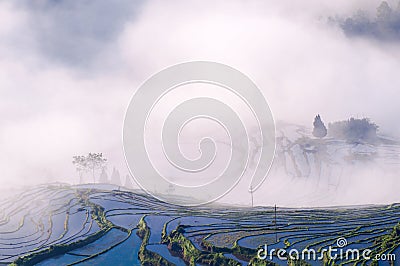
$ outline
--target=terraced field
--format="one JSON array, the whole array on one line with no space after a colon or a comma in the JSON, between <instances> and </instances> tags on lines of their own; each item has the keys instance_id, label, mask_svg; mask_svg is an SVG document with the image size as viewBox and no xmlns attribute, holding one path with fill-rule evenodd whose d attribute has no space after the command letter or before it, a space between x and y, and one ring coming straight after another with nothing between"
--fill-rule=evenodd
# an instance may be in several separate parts
<instances>
[{"instance_id":1,"label":"terraced field","mask_svg":"<svg viewBox=\"0 0 400 266\"><path fill-rule=\"evenodd\" d=\"M83 186L47 185L30 189L19 195L1 202L0 209L0 263L22 265L193 265L274 265L287 265L288 261L278 259L275 252L271 259L261 260L257 258L257 250L267 244L269 249L302 249L306 248L320 250L329 246L335 247L337 238L343 237L347 239L347 248L372 249L372 255L393 253L400 258L400 205L321 209L288 209L278 208L276 214L273 208L235 208L218 205L186 209L163 203L137 191L123 191L111 186L93 185ZM302 260L288 260L293 265L333 265L333 261L325 257L325 261ZM372 261L336 260L336 264L348 262L358 265L371 264ZM393 262L381 261L377 265L400 265Z\"/></svg>"}]
</instances>

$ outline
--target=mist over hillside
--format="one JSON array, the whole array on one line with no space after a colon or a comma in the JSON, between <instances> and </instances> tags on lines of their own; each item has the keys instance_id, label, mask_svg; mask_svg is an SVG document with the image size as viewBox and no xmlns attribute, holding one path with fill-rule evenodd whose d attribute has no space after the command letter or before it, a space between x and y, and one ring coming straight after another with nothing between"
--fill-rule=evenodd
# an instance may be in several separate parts
<instances>
[{"instance_id":1,"label":"mist over hillside","mask_svg":"<svg viewBox=\"0 0 400 266\"><path fill-rule=\"evenodd\" d=\"M397 165L398 155L397 146L391 144L371 145L367 143L351 144L337 137L331 140L328 136L319 142L311 136L312 119L318 111L329 128L328 121L340 121L352 117L359 118L368 117L379 126L378 136L390 136L396 140L400 134L398 95L400 62L397 1L379 2L370 0L340 1L252 1L206 2L119 1L115 3L99 0L95 6L78 2L46 0L37 2L25 1L0 3L0 127L0 185L4 189L54 182L79 183L79 178L71 161L72 156L86 154L90 152L104 153L108 159L107 176L111 177L114 166L120 172L122 186L126 181L127 169L123 152L121 136L124 115L131 96L148 77L170 65L195 60L206 60L224 63L241 71L255 82L266 98L276 120L285 121L288 126L279 129L276 165L264 185L254 196L257 204L307 205L382 202L399 201L395 197L398 183L389 166L381 163L385 155L389 164ZM247 193L248 181L231 192L225 200L247 205L251 196ZM334 179L317 178L319 172ZM358 16L358 10L362 10L366 15ZM253 144L257 151L257 141L254 137ZM195 89L200 95L203 89ZM238 113L243 111L239 105Z\"/></svg>"}]
</instances>

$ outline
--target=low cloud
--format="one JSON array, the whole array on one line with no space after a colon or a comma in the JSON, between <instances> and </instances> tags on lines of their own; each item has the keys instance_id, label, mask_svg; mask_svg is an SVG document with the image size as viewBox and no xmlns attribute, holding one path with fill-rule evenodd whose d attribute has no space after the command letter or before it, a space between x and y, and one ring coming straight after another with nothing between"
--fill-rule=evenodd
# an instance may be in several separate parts
<instances>
[{"instance_id":1,"label":"low cloud","mask_svg":"<svg viewBox=\"0 0 400 266\"><path fill-rule=\"evenodd\" d=\"M351 117L369 117L380 126L380 132L396 136L400 133L397 77L400 70L400 49L390 40L375 34L373 38L353 38L366 35L355 31L350 32L346 24L329 23L329 17L350 18L360 9L374 15L377 1L234 1L227 2L181 1L113 1L77 2L48 0L36 2L0 2L0 130L0 167L3 171L0 182L3 187L54 181L78 182L70 159L73 155L91 152L103 152L110 160L110 169L115 164L123 176L128 172L123 157L121 136L123 116L132 94L146 78L167 66L190 60L207 60L221 62L242 71L256 82L267 99L276 119L311 126L314 116L319 112L326 123Z\"/></svg>"}]
</instances>

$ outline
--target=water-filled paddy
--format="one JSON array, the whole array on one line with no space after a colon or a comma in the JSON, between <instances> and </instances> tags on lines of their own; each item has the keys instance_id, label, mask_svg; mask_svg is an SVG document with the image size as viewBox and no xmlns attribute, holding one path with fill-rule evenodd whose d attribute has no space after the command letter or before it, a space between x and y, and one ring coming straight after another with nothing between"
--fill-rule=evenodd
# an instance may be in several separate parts
<instances>
[{"instance_id":1,"label":"water-filled paddy","mask_svg":"<svg viewBox=\"0 0 400 266\"><path fill-rule=\"evenodd\" d=\"M156 264L163 260L176 265L185 265L184 253L192 255L196 265L201 265L201 261L219 260L222 265L236 264L245 265L256 258L257 248L266 244L271 248L311 248L320 249L335 244L338 237L345 237L349 248L370 248L378 253L393 253L400 256L400 230L394 230L400 221L400 205L321 209L290 209L278 208L275 219L273 208L241 208L222 206L206 206L188 209L166 204L137 191L122 191L114 188L94 185L83 187L53 185L33 188L2 202L0 206L0 264L16 262L20 264L55 265L66 265L79 262L79 265L140 265L140 258ZM279 265L287 265L274 256L271 260ZM309 262L313 265L322 265L321 262Z\"/></svg>"}]
</instances>

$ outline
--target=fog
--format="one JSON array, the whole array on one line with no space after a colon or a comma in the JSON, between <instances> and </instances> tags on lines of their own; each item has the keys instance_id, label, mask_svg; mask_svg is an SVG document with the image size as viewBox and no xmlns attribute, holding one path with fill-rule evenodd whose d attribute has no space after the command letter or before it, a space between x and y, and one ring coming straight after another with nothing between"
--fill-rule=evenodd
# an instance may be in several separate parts
<instances>
[{"instance_id":1,"label":"fog","mask_svg":"<svg viewBox=\"0 0 400 266\"><path fill-rule=\"evenodd\" d=\"M116 166L124 177L128 172L124 159L122 144L122 130L125 111L132 95L142 82L155 73L171 65L192 60L207 60L227 64L246 74L258 85L268 102L275 119L311 127L314 116L319 112L326 123L351 117L368 117L380 126L380 132L395 137L400 135L399 112L399 97L400 45L395 39L382 40L366 35L347 36L337 21L343 20L361 9L373 18L379 1L368 0L342 1L208 1L98 1L91 3L43 0L43 1L0 2L0 185L4 189L33 185L46 182L59 182L78 183L78 178L72 163L72 156L94 152L103 152L108 159L109 169ZM349 182L343 195L319 201L299 200L291 196L296 192L286 188L297 185L285 179L286 189L276 185L281 175L270 176L262 189L254 195L257 204L279 204L288 206L379 203L386 203L400 200L395 197L395 178L390 174L382 190L377 188L379 172L358 170L357 178L364 180L362 192L349 191ZM248 204L247 183L238 187L222 201ZM318 198L318 188L308 183L304 187L313 187L301 198ZM369 189L374 189L375 198L365 194ZM396 1L387 1L394 8L398 7ZM275 191L266 196L270 187Z\"/></svg>"}]
</instances>

